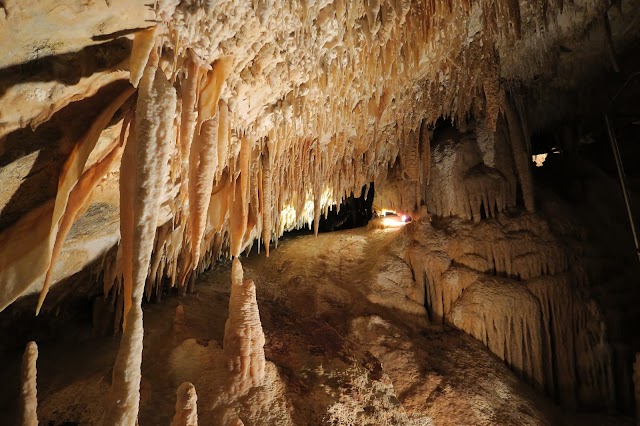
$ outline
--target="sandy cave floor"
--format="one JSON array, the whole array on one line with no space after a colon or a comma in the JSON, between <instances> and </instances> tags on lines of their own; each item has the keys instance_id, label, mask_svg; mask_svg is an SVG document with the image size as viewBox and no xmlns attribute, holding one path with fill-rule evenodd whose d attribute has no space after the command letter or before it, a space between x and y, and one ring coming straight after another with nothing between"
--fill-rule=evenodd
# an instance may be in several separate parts
<instances>
[{"instance_id":1,"label":"sandy cave floor","mask_svg":"<svg viewBox=\"0 0 640 426\"><path fill-rule=\"evenodd\" d=\"M618 419L599 416L567 414L520 380L506 365L470 336L445 326L429 325L422 307L411 300L413 280L402 255L409 229L398 228L383 230L359 229L314 235L297 235L284 238L268 259L262 254L242 258L245 277L255 281L262 322L266 337L266 359L274 363L284 384L284 394L293 424L404 424L429 425L626 424ZM149 303L144 306L145 333L140 425L169 425L174 412L175 390L184 375L176 370L177 348L188 338L193 338L200 349L221 346L227 316L230 284L230 261L201 276L194 294L166 297L162 303ZM118 345L119 335L62 344L41 343L38 364L39 417L42 425L97 424L102 410L102 401L110 382L110 374ZM16 424L17 369L20 353L4 361L0 377L5 385L0 395L0 425ZM195 376L200 424L207 424L207 401L211 398ZM373 383L388 393L353 397L357 383ZM177 332L174 326L174 313L179 303L185 310L185 328Z\"/></svg>"}]
</instances>

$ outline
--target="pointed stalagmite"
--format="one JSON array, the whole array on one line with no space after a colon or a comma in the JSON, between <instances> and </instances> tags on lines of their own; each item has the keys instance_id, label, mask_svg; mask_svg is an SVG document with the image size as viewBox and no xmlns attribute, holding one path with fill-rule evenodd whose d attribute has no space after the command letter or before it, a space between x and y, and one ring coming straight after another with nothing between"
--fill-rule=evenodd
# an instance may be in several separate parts
<instances>
[{"instance_id":1,"label":"pointed stalagmite","mask_svg":"<svg viewBox=\"0 0 640 426\"><path fill-rule=\"evenodd\" d=\"M223 348L233 380L230 391L242 394L248 389L261 383L265 373L266 360L264 350L265 339L261 324L257 302L255 285L252 280L243 280L243 273L240 261L235 257L232 266L232 283L229 307L229 317L225 325Z\"/></svg>"},{"instance_id":2,"label":"pointed stalagmite","mask_svg":"<svg viewBox=\"0 0 640 426\"><path fill-rule=\"evenodd\" d=\"M105 412L103 416L102 425L107 426L117 425L122 426L136 425L139 408L142 354L144 329L142 310L140 304L134 304L128 314L128 326L124 331L121 339L120 346L113 370L111 388L106 400Z\"/></svg>"},{"instance_id":3,"label":"pointed stalagmite","mask_svg":"<svg viewBox=\"0 0 640 426\"><path fill-rule=\"evenodd\" d=\"M170 426L198 426L197 405L197 397L196 390L192 383L184 382L178 387L176 395L176 403L175 407L176 411Z\"/></svg>"},{"instance_id":4,"label":"pointed stalagmite","mask_svg":"<svg viewBox=\"0 0 640 426\"><path fill-rule=\"evenodd\" d=\"M22 426L38 426L37 407L37 369L36 364L38 356L38 348L36 343L32 341L27 344L23 357L22 362L21 395L21 412L22 416L21 423Z\"/></svg>"},{"instance_id":5,"label":"pointed stalagmite","mask_svg":"<svg viewBox=\"0 0 640 426\"><path fill-rule=\"evenodd\" d=\"M186 332L185 314L183 305L180 304L176 307L173 325L173 331L178 334Z\"/></svg>"},{"instance_id":6,"label":"pointed stalagmite","mask_svg":"<svg viewBox=\"0 0 640 426\"><path fill-rule=\"evenodd\" d=\"M236 417L231 420L227 423L227 426L244 426L244 424L240 418L236 416Z\"/></svg>"}]
</instances>

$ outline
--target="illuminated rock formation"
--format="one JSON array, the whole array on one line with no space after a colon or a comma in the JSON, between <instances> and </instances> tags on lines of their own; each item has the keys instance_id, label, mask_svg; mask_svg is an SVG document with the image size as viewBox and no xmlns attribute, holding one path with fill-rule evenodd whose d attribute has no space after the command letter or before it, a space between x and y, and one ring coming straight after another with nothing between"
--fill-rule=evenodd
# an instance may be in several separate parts
<instances>
[{"instance_id":1,"label":"illuminated rock formation","mask_svg":"<svg viewBox=\"0 0 640 426\"><path fill-rule=\"evenodd\" d=\"M192 383L184 382L178 388L176 394L176 412L170 426L198 426L197 403L197 396L195 388Z\"/></svg>"},{"instance_id":2,"label":"illuminated rock formation","mask_svg":"<svg viewBox=\"0 0 640 426\"><path fill-rule=\"evenodd\" d=\"M106 399L104 415L102 421L102 425L128 425L137 423L140 397L141 369L143 341L144 332L143 327L142 310L139 305L133 305L128 314L128 325L122 336L118 353L113 369L112 382L111 387Z\"/></svg>"},{"instance_id":3,"label":"illuminated rock formation","mask_svg":"<svg viewBox=\"0 0 640 426\"><path fill-rule=\"evenodd\" d=\"M531 382L568 405L588 405L613 406L614 374L611 368L612 354L602 313L593 306L589 307L578 290L580 285L573 271L579 265L570 265L561 246L544 221L528 214L513 218L501 217L494 221L484 221L477 226L457 219L441 226L427 222L416 224L410 234L415 241L409 246L408 257L418 289L424 289L424 301L432 321L449 323L465 331L486 344L488 348Z\"/></svg>"},{"instance_id":4,"label":"illuminated rock formation","mask_svg":"<svg viewBox=\"0 0 640 426\"><path fill-rule=\"evenodd\" d=\"M242 266L236 257L233 262L232 282L229 306L229 317L225 325L225 331L223 349L228 363L228 367L234 382L233 386L238 388L233 391L243 395L248 388L261 384L265 374L265 357L264 350L265 338L262 330L256 297L255 284L250 280L242 280Z\"/></svg>"},{"instance_id":5,"label":"illuminated rock formation","mask_svg":"<svg viewBox=\"0 0 640 426\"><path fill-rule=\"evenodd\" d=\"M38 356L38 348L35 342L29 342L25 350L22 361L21 394L21 425L26 426L33 426L38 425L37 404L38 406L37 395L37 369L36 364Z\"/></svg>"},{"instance_id":6,"label":"illuminated rock formation","mask_svg":"<svg viewBox=\"0 0 640 426\"><path fill-rule=\"evenodd\" d=\"M281 5L264 2L259 5L220 3L203 5L192 1L160 2L154 9L156 25L137 32L132 43L128 77L138 92L137 116L145 115L146 80L160 81L162 74L176 94L175 109L167 96L158 100L158 114L167 128L157 129L165 136L154 166L140 176L151 173L164 186L137 200L140 208L156 196L148 211L151 219L160 205L158 220L132 227L126 200L137 162L146 161L146 149L138 149L134 160L125 153L119 178L121 182L122 252L115 279L124 289L124 319L129 309L132 280L129 262L133 245L143 244L140 261L146 266L151 236L143 241L137 232L158 236L153 253L154 276L146 293L149 298L164 277L183 288L200 269L227 248L234 257L261 238L268 252L268 243L288 230L315 222L332 205L374 180L382 193L397 178L405 199L392 201L396 210L418 211L425 202L435 211L478 219L482 206L490 216L515 203L516 185L521 188L526 209L533 210L533 190L528 162L530 130L518 89L501 84L501 78L531 81L537 72L545 73L557 59L545 53L601 14L605 5L591 1L575 4L535 6L457 1L450 3L385 1L364 5L339 2ZM37 217L27 216L0 235L3 240L17 241L19 232L29 230L28 242L2 256L0 307L37 287L39 276L49 270L43 296L53 275L60 244L52 251L56 237L60 242L82 206L90 203L90 190L102 174L80 178L95 163L80 159L69 178L61 177L54 214L45 205ZM437 147L432 161L430 134L439 116L451 116L461 129L469 127L468 113L475 115L480 159L463 159L452 185L457 200L447 199L439 185L445 150ZM44 93L55 93L54 106L41 117L7 115L5 134L15 128L44 122L73 99L88 97L100 87L128 75L114 66L81 81L71 94L38 87ZM94 123L91 138L108 129L113 111ZM5 13L28 17L29 8L8 6ZM68 191L78 183L78 193L67 210ZM32 225L52 215L52 227ZM88 5L110 15L123 6L117 1L111 11ZM217 16L232 16L219 29ZM19 265L36 262L28 271ZM144 16L136 28L151 20ZM24 100L12 90L15 102ZM11 57L9 65L22 59ZM476 70L471 78L466 69Z\"/></svg>"}]
</instances>

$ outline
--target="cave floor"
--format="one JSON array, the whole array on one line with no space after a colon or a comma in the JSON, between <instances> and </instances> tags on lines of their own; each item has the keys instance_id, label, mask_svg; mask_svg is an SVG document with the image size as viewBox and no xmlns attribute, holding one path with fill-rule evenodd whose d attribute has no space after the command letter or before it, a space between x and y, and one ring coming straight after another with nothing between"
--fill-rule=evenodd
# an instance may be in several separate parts
<instances>
[{"instance_id":1,"label":"cave floor","mask_svg":"<svg viewBox=\"0 0 640 426\"><path fill-rule=\"evenodd\" d=\"M408 240L406 231L402 227L390 229L359 229L314 235L290 236L282 239L269 258L254 253L242 259L245 279L254 279L266 341L266 358L276 366L284 387L283 399L290 412L290 419L282 424L387 424L446 425L633 424L618 418L567 413L529 386L521 382L511 370L479 342L461 332L443 325L429 325L424 309L412 299L412 277L401 255ZM142 373L140 425L169 424L174 412L175 390L186 373L177 371L176 360L188 338L199 348L218 348L222 344L230 291L230 261L201 276L192 295L165 297L161 303L147 303L144 307L145 334ZM42 424L97 424L118 346L119 336L41 342L38 364L39 416ZM6 385L0 392L0 424L16 424L18 368L3 368L0 377ZM199 377L192 378L198 392L199 424L207 424L208 395L206 386L198 385ZM363 396L356 383L374 383L381 391ZM177 330L173 320L177 305L184 307L184 326ZM18 366L20 354L16 353L3 360L3 366Z\"/></svg>"}]
</instances>

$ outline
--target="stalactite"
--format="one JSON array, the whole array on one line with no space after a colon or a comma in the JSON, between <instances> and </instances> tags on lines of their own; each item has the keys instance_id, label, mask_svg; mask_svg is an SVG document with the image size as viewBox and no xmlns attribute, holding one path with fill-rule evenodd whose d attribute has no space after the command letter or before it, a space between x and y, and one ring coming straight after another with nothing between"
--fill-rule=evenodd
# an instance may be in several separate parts
<instances>
[{"instance_id":1,"label":"stalactite","mask_svg":"<svg viewBox=\"0 0 640 426\"><path fill-rule=\"evenodd\" d=\"M66 208L60 220L60 222L52 250L51 259L46 273L45 278L36 309L36 315L38 315L48 291L52 278L53 270L61 250L65 239L75 221L77 221L87 206L93 191L97 185L111 169L122 153L122 146L116 143L105 157L92 166L83 173L75 186L70 192Z\"/></svg>"},{"instance_id":2,"label":"stalactite","mask_svg":"<svg viewBox=\"0 0 640 426\"><path fill-rule=\"evenodd\" d=\"M479 165L466 172L464 179L464 185L466 196L469 201L470 213L466 215L472 218L477 224L480 220L482 206L488 217L495 217L497 213L503 211L507 205L507 197L508 197L505 178L500 172L484 165Z\"/></svg>"},{"instance_id":3,"label":"stalactite","mask_svg":"<svg viewBox=\"0 0 640 426\"><path fill-rule=\"evenodd\" d=\"M134 194L136 182L136 153L137 147L136 134L135 130L129 132L128 138L121 161L120 169L119 190L120 212L120 234L121 236L119 250L122 274L123 313L129 311L132 302L133 280L133 239L134 217ZM131 127L135 129L136 124L134 116L131 123ZM120 321L116 319L116 327L120 327Z\"/></svg>"},{"instance_id":4,"label":"stalactite","mask_svg":"<svg viewBox=\"0 0 640 426\"><path fill-rule=\"evenodd\" d=\"M229 206L243 212L244 232L234 239L232 254L250 246L256 237L266 245L291 226L300 227L317 218L330 206L324 194L329 188L336 203L371 178L382 189L395 164L400 164L400 179L410 181L393 200L403 209L416 211L425 203L434 215L459 215L477 220L481 205L490 217L501 211L504 199L507 206L514 206L516 190L511 161L499 159L505 143L499 111L503 108L512 134L510 147L528 210L534 209L526 143L529 131L523 115L515 123L513 107L503 100L502 80L531 79L554 66L543 52L551 52L565 33L546 21L561 11L567 19L576 14L600 23L605 6L589 6L584 10L558 3L539 3L521 10L519 2L497 3L489 1L421 2L376 0L365 5L340 1L322 8L294 4L277 13L265 2L246 8L223 2L162 2L155 6L155 26L136 33L129 62L129 78L134 87L141 83L145 68L158 66L178 91L175 150L171 158L171 174L165 206L175 228L181 228L181 248L153 260L158 274L173 273L182 284L193 275L180 266L187 263L189 272L200 268L200 254L209 250L215 234L231 224L224 219L229 209L215 207L215 232L190 213L196 204L191 179L198 167L190 157L191 145L207 121L218 117L217 160L213 188L219 188L224 174L231 187L231 199L235 200L237 183L243 206ZM484 163L498 172L469 178L469 193L478 187L483 194L457 197L448 193L466 194L459 181L453 191L425 190L419 185L431 184L430 167L438 168L437 148L426 135L441 117L449 117L462 129L473 115L495 134L496 164ZM23 293L51 265L32 262L35 257L47 257L46 247L29 248L33 255L19 270L0 267L0 285L2 303ZM126 237L122 244L125 259L121 266L126 294L131 294L132 278L128 261L134 255ZM257 176L253 163L249 173L239 173L245 164L242 140L262 156ZM5 279L10 271L32 279L21 287ZM293 37L268 36L272 24ZM311 187L314 214L303 211ZM500 172L506 180L506 197L497 181ZM532 55L516 54L521 45L531 48ZM125 211L122 226L126 232L132 222ZM60 220L59 202L55 211L52 232ZM296 221L283 221L285 208ZM126 193L127 173L124 169L122 191ZM311 37L311 26L315 22L318 32ZM240 232L241 220L231 217ZM46 232L38 228L38 237L46 237ZM157 290L157 276L150 285ZM169 268L160 267L165 257ZM229 17L222 24L219 16ZM445 193L436 199L434 193Z\"/></svg>"},{"instance_id":5,"label":"stalactite","mask_svg":"<svg viewBox=\"0 0 640 426\"><path fill-rule=\"evenodd\" d=\"M196 122L198 118L198 114L196 108L198 97L198 83L201 77L201 69L192 57L191 53L186 60L186 75L181 86L181 102L182 108L180 122L180 148L182 168L181 174L184 178L188 178L188 162L195 129Z\"/></svg>"},{"instance_id":6,"label":"stalactite","mask_svg":"<svg viewBox=\"0 0 640 426\"><path fill-rule=\"evenodd\" d=\"M208 211L211 198L214 180L218 165L217 149L218 127L218 116L204 122L196 142L197 146L197 155L192 159L196 161L190 166L194 173L189 180L189 185L194 186L193 190L188 191L192 194L190 215L192 231L191 240L193 263L192 268L195 269L200 259L201 246L201 242L204 235Z\"/></svg>"},{"instance_id":7,"label":"stalactite","mask_svg":"<svg viewBox=\"0 0 640 426\"><path fill-rule=\"evenodd\" d=\"M171 423L171 426L198 426L197 405L197 396L195 387L190 382L184 382L178 387L176 397L176 403L175 408L176 412Z\"/></svg>"},{"instance_id":8,"label":"stalactite","mask_svg":"<svg viewBox=\"0 0 640 426\"><path fill-rule=\"evenodd\" d=\"M176 92L161 71L153 67L147 67L141 81L136 112L135 135L135 180L133 208L133 235L129 236L123 234L122 238L132 238L133 261L132 266L133 284L130 302L140 304L150 261L157 224L158 211L164 184L168 171L168 162L172 141L173 119L176 109ZM125 307L124 316L127 317L127 294L125 294Z\"/></svg>"},{"instance_id":9,"label":"stalactite","mask_svg":"<svg viewBox=\"0 0 640 426\"><path fill-rule=\"evenodd\" d=\"M38 347L36 343L32 341L27 344L22 360L21 385L21 426L38 426L37 403L37 369L36 365L38 356Z\"/></svg>"},{"instance_id":10,"label":"stalactite","mask_svg":"<svg viewBox=\"0 0 640 426\"><path fill-rule=\"evenodd\" d=\"M574 331L571 326L573 322L575 306L570 286L569 278L565 275L556 276L542 276L528 282L527 287L539 299L542 315L542 323L544 327L543 340L543 354L546 358L543 365L547 366L545 373L545 380L547 393L559 399L569 406L576 406L574 387L577 381L575 376L576 368L575 362Z\"/></svg>"},{"instance_id":11,"label":"stalactite","mask_svg":"<svg viewBox=\"0 0 640 426\"><path fill-rule=\"evenodd\" d=\"M524 376L558 400L570 406L582 405L612 407L615 399L614 373L612 369L613 350L608 342L607 329L598 308L586 300L578 288L585 285L576 283L575 273L559 240L545 221L534 215L521 215L494 221L484 221L476 225L454 218L444 226L433 227L429 221L420 221L418 227L409 232L415 240L409 245L407 259L416 281L417 299L423 298L432 321L449 323L467 332L486 344L489 349Z\"/></svg>"},{"instance_id":12,"label":"stalactite","mask_svg":"<svg viewBox=\"0 0 640 426\"><path fill-rule=\"evenodd\" d=\"M215 116L221 89L226 78L231 70L232 62L232 58L223 58L215 61L212 65L212 70L207 73L198 101L198 109L199 113L198 122L198 131L201 124Z\"/></svg>"},{"instance_id":13,"label":"stalactite","mask_svg":"<svg viewBox=\"0 0 640 426\"><path fill-rule=\"evenodd\" d=\"M228 208L231 195L230 191L234 188L228 183L228 179L224 173L212 191L208 209L208 228L210 228L212 233L219 232L222 230L229 207ZM210 240L210 238L205 238L205 240Z\"/></svg>"},{"instance_id":14,"label":"stalactite","mask_svg":"<svg viewBox=\"0 0 640 426\"><path fill-rule=\"evenodd\" d=\"M165 181L168 172L169 154L173 137L173 118L176 112L176 93L162 72L154 66L147 66L140 83L135 122L135 154L131 158L136 162L125 164L129 166L135 166L134 179L134 186L130 192L134 197L121 207L133 206L132 233L126 235L127 229L121 231L122 240L129 239L133 251L132 274L133 278L131 295L124 294L124 331L113 371L112 386L106 403L103 425L135 425L139 409L143 333L143 325L141 304L156 232L158 211Z\"/></svg>"},{"instance_id":15,"label":"stalactite","mask_svg":"<svg viewBox=\"0 0 640 426\"><path fill-rule=\"evenodd\" d=\"M131 53L129 69L130 69L130 81L134 87L137 87L142 77L151 52L155 45L157 37L157 27L153 26L145 30L140 31L135 35Z\"/></svg>"},{"instance_id":16,"label":"stalactite","mask_svg":"<svg viewBox=\"0 0 640 426\"><path fill-rule=\"evenodd\" d=\"M131 96L134 89L126 89L115 98L99 115L75 146L64 165L59 178L57 194L53 203L46 203L20 220L12 227L0 234L0 271L0 311L26 291L40 275L46 272L49 266L54 245L60 222L67 208L70 193L81 177L89 157L93 151L100 135L114 115Z\"/></svg>"},{"instance_id":17,"label":"stalactite","mask_svg":"<svg viewBox=\"0 0 640 426\"><path fill-rule=\"evenodd\" d=\"M268 258L269 256L269 244L271 240L272 212L273 204L273 194L271 189L272 179L269 149L266 149L262 157L262 190L264 191L262 195L263 204L262 213L262 240L264 244L264 250Z\"/></svg>"},{"instance_id":18,"label":"stalactite","mask_svg":"<svg viewBox=\"0 0 640 426\"><path fill-rule=\"evenodd\" d=\"M525 206L529 212L533 212L535 208L532 179L530 165L530 156L528 151L526 145L520 118L511 101L506 94L503 97L503 106L508 126L514 161L520 182Z\"/></svg>"},{"instance_id":19,"label":"stalactite","mask_svg":"<svg viewBox=\"0 0 640 426\"><path fill-rule=\"evenodd\" d=\"M229 223L230 231L230 255L237 258L242 250L242 243L246 231L247 223L245 215L245 209L242 191L242 185L236 182L235 187L235 192L229 194L229 202L231 206L230 213L230 219Z\"/></svg>"},{"instance_id":20,"label":"stalactite","mask_svg":"<svg viewBox=\"0 0 640 426\"><path fill-rule=\"evenodd\" d=\"M431 164L431 153L430 136L427 124L423 119L420 126L419 134L419 138L418 142L420 147L419 149L421 166L421 178L420 182L425 185L430 182Z\"/></svg>"},{"instance_id":21,"label":"stalactite","mask_svg":"<svg viewBox=\"0 0 640 426\"><path fill-rule=\"evenodd\" d=\"M230 137L229 114L227 103L221 100L218 105L219 122L218 133L218 138L217 153L219 165L216 176L217 180L220 181L223 170L227 167L229 148Z\"/></svg>"}]
</instances>

